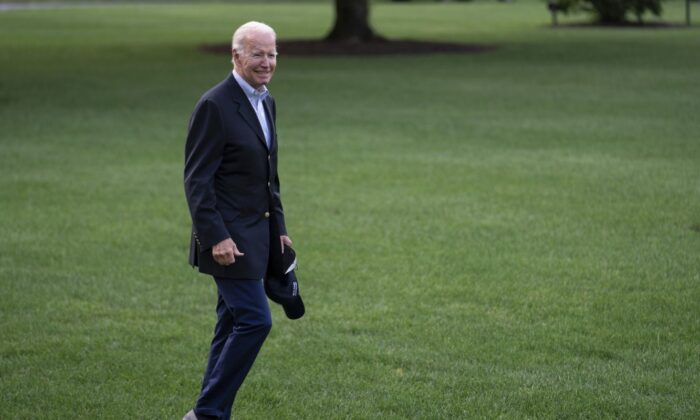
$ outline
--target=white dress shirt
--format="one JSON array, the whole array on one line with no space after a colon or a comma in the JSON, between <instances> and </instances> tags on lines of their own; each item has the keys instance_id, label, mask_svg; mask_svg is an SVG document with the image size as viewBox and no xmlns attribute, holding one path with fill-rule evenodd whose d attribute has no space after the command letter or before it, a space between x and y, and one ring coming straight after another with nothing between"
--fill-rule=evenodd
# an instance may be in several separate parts
<instances>
[{"instance_id":1,"label":"white dress shirt","mask_svg":"<svg viewBox=\"0 0 700 420\"><path fill-rule=\"evenodd\" d=\"M266 86L264 85L257 89L254 88L241 77L234 69L232 72L234 77L248 98L258 118L258 120L262 128L265 139L268 149L270 148L271 142L270 136L271 136L269 123L264 108L263 101L269 96L269 92Z\"/></svg>"}]
</instances>

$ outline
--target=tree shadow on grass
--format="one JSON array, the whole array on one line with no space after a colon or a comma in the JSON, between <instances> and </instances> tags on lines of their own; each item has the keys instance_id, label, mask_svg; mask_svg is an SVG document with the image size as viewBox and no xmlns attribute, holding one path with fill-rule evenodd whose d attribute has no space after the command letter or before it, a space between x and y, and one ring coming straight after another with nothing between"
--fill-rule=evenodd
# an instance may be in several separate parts
<instances>
[{"instance_id":1,"label":"tree shadow on grass","mask_svg":"<svg viewBox=\"0 0 700 420\"><path fill-rule=\"evenodd\" d=\"M685 23L665 22L661 21L647 22L631 22L609 23L594 22L588 21L584 21L582 22L573 22L559 23L556 25L548 25L551 29L581 28L604 29L678 29L689 28Z\"/></svg>"},{"instance_id":2,"label":"tree shadow on grass","mask_svg":"<svg viewBox=\"0 0 700 420\"><path fill-rule=\"evenodd\" d=\"M381 40L359 43L328 42L323 40L303 39L294 39L290 40L277 40L278 51L285 56L330 57L348 56L409 55L443 53L481 53L496 50L496 45L439 42L408 40ZM199 47L203 51L213 53L230 54L230 44L204 44Z\"/></svg>"}]
</instances>

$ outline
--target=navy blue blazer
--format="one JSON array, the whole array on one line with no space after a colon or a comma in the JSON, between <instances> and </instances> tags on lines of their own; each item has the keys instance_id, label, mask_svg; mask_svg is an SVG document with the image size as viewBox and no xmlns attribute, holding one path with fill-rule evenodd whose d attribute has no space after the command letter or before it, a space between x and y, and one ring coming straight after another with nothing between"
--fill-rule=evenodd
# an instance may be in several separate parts
<instances>
[{"instance_id":1,"label":"navy blue blazer","mask_svg":"<svg viewBox=\"0 0 700 420\"><path fill-rule=\"evenodd\" d=\"M200 272L226 278L260 279L266 275L271 246L278 249L279 235L286 234L277 167L277 138L275 126L276 112L274 99L270 96L263 102L270 125L271 146L268 150L258 118L245 94L230 73L227 78L200 97L190 119L185 151L184 186L193 225L189 259L191 265L198 266ZM245 254L227 267L215 262L212 255L212 246L230 237L235 242L239 250Z\"/></svg>"}]
</instances>

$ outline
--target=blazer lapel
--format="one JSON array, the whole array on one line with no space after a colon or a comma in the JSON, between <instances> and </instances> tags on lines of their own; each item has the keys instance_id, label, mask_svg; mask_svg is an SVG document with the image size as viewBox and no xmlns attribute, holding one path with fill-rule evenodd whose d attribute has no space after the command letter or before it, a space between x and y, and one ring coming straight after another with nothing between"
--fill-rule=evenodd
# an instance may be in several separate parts
<instances>
[{"instance_id":1,"label":"blazer lapel","mask_svg":"<svg viewBox=\"0 0 700 420\"><path fill-rule=\"evenodd\" d=\"M257 116L245 94L232 75L229 75L229 83L234 100L234 101L238 103L238 112L246 123L252 128L263 145L267 148L267 146L263 132Z\"/></svg>"},{"instance_id":2,"label":"blazer lapel","mask_svg":"<svg viewBox=\"0 0 700 420\"><path fill-rule=\"evenodd\" d=\"M275 122L272 115L268 101L270 101L269 96L264 102L263 100L263 105L270 130L270 150L273 150L276 146L277 139L276 132L276 127Z\"/></svg>"}]
</instances>

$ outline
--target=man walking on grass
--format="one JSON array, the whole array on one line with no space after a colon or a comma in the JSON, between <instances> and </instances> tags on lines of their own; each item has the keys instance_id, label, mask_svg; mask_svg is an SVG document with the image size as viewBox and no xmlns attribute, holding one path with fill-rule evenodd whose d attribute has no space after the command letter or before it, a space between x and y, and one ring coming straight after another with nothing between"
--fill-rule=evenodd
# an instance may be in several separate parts
<instances>
[{"instance_id":1,"label":"man walking on grass","mask_svg":"<svg viewBox=\"0 0 700 420\"><path fill-rule=\"evenodd\" d=\"M203 95L197 104L190 119L186 148L184 179L186 195L193 223L189 262L202 272L213 276L218 290L217 321L199 397L193 410L186 414L185 420L229 419L236 394L250 369L271 327L271 316L262 280L267 274L271 252L279 253L292 243L286 233L277 172L277 140L275 122L276 113L275 102L266 89L277 67L276 34L272 28L259 22L248 22L235 31L232 42L232 62L235 68L225 79Z\"/></svg>"}]
</instances>

